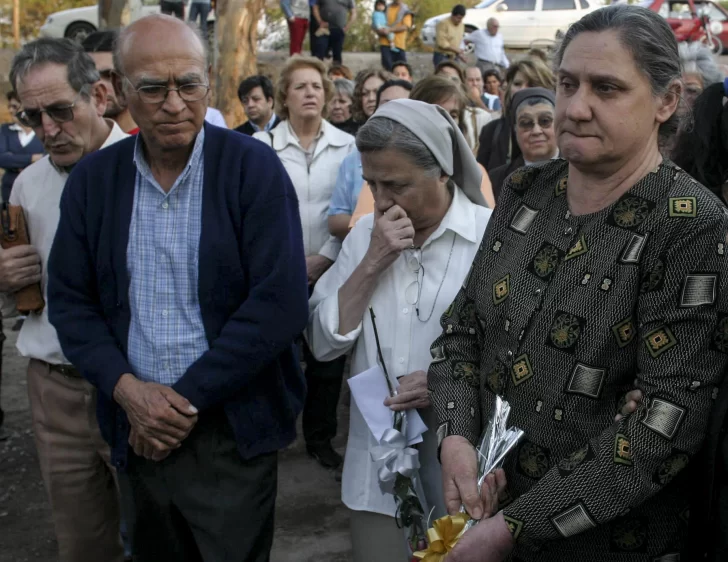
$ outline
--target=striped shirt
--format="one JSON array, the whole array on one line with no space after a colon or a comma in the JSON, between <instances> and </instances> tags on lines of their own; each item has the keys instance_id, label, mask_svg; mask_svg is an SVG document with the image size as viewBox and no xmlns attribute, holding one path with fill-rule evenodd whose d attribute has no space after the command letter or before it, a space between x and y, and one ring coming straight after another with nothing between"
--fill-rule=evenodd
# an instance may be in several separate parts
<instances>
[{"instance_id":1,"label":"striped shirt","mask_svg":"<svg viewBox=\"0 0 728 562\"><path fill-rule=\"evenodd\" d=\"M134 200L127 251L127 265L130 282L129 292L131 315L128 344L128 358L138 379L171 386L181 378L192 363L196 361L208 348L199 301L199 251L202 222L202 201L204 170L203 148L204 128L198 135L187 165L167 194L155 179L144 156L141 137L137 137L134 158L137 169Z\"/></svg>"}]
</instances>

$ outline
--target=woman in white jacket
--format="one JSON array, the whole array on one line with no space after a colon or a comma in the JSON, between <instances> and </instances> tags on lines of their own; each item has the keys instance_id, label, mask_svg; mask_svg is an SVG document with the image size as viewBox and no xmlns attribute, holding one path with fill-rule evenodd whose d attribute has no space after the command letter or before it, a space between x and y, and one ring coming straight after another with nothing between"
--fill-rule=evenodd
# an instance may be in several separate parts
<instances>
[{"instance_id":1,"label":"woman in white jacket","mask_svg":"<svg viewBox=\"0 0 728 562\"><path fill-rule=\"evenodd\" d=\"M354 147L354 137L339 130L324 119L326 107L334 92L332 82L327 78L324 64L316 58L294 56L285 64L276 88L276 109L282 121L273 131L256 133L253 137L270 145L277 153L292 180L299 201L309 286L312 291L318 279L335 262L342 244L328 233L327 214L338 171L343 159ZM308 392L303 414L303 430L308 453L327 468L337 468L342 462L341 456L332 449L331 440L336 434L336 411L345 361L343 357L331 362L317 362L304 343L304 354Z\"/></svg>"}]
</instances>

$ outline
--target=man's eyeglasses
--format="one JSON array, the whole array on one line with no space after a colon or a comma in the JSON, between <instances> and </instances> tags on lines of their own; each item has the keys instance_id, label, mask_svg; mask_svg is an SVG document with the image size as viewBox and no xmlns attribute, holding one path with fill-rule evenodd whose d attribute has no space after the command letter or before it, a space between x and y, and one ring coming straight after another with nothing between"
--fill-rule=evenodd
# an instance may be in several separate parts
<instances>
[{"instance_id":1,"label":"man's eyeglasses","mask_svg":"<svg viewBox=\"0 0 728 562\"><path fill-rule=\"evenodd\" d=\"M102 79L111 81L113 77L115 73L116 72L112 69L102 69L104 70L99 70L99 74Z\"/></svg>"},{"instance_id":2,"label":"man's eyeglasses","mask_svg":"<svg viewBox=\"0 0 728 562\"><path fill-rule=\"evenodd\" d=\"M170 91L175 91L183 101L190 102L200 101L206 96L210 89L209 84L199 83L186 84L176 87L171 87L164 85L151 85L135 87L128 78L124 77L134 90L139 96L140 100L144 103L155 104L161 103L165 101Z\"/></svg>"},{"instance_id":3,"label":"man's eyeglasses","mask_svg":"<svg viewBox=\"0 0 728 562\"><path fill-rule=\"evenodd\" d=\"M34 128L42 127L42 114L46 113L48 117L58 124L72 121L74 118L74 108L84 93L86 87L83 87L72 103L67 105L52 105L43 109L24 109L17 114L18 120L27 127Z\"/></svg>"},{"instance_id":4,"label":"man's eyeglasses","mask_svg":"<svg viewBox=\"0 0 728 562\"><path fill-rule=\"evenodd\" d=\"M518 128L523 131L532 131L535 126L535 121L532 119L525 119L517 121ZM542 116L538 118L538 124L541 129L549 129L553 124L554 118L550 116Z\"/></svg>"}]
</instances>

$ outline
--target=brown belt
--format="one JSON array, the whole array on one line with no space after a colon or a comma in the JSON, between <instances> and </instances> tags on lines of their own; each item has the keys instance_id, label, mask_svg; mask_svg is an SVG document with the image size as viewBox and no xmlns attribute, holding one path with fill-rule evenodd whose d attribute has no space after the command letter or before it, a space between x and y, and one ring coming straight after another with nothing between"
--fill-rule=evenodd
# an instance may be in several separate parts
<instances>
[{"instance_id":1,"label":"brown belt","mask_svg":"<svg viewBox=\"0 0 728 562\"><path fill-rule=\"evenodd\" d=\"M84 378L81 374L76 368L71 365L63 365L51 364L43 361L39 361L46 365L49 369L69 378Z\"/></svg>"}]
</instances>

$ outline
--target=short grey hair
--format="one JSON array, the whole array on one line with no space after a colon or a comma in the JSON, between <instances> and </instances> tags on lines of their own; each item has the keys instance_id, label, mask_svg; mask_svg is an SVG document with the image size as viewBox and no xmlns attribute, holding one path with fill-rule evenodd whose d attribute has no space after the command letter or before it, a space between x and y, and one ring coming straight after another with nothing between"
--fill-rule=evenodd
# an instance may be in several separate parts
<instances>
[{"instance_id":1,"label":"short grey hair","mask_svg":"<svg viewBox=\"0 0 728 562\"><path fill-rule=\"evenodd\" d=\"M375 115L360 128L356 137L356 143L358 150L362 153L374 152L388 149L395 150L407 156L413 164L422 170L427 176L436 177L442 175L442 170L435 157L425 143L424 143L405 126L386 117L379 117Z\"/></svg>"},{"instance_id":2,"label":"short grey hair","mask_svg":"<svg viewBox=\"0 0 728 562\"><path fill-rule=\"evenodd\" d=\"M183 22L178 19L168 15L160 14L152 14L142 18L135 23L144 20L158 20L170 22L174 21L184 26L192 32L198 40L202 49L206 67L209 63L209 54L208 43L203 37L199 28L192 22ZM116 72L123 76L125 75L122 60L122 51L127 39L134 31L133 24L121 30L115 40L112 55L113 65Z\"/></svg>"},{"instance_id":3,"label":"short grey hair","mask_svg":"<svg viewBox=\"0 0 728 562\"><path fill-rule=\"evenodd\" d=\"M336 95L342 95L347 96L353 101L355 84L352 80L343 79L337 79L333 81L334 89Z\"/></svg>"},{"instance_id":4,"label":"short grey hair","mask_svg":"<svg viewBox=\"0 0 728 562\"><path fill-rule=\"evenodd\" d=\"M524 108L535 106L543 104L555 108L553 101L545 97L540 97L531 97L524 100L517 106L515 113L516 118Z\"/></svg>"},{"instance_id":5,"label":"short grey hair","mask_svg":"<svg viewBox=\"0 0 728 562\"><path fill-rule=\"evenodd\" d=\"M561 64L566 50L571 42L579 35L586 32L596 33L610 31L617 32L623 46L630 51L637 67L649 79L653 95L660 96L666 93L674 81L680 81L682 73L677 43L673 31L664 19L657 13L645 8L633 5L617 4L598 9L586 15L568 29L554 59L556 70ZM680 117L677 110L668 120L660 126L659 134L663 139L671 137L678 131Z\"/></svg>"},{"instance_id":6,"label":"short grey hair","mask_svg":"<svg viewBox=\"0 0 728 562\"><path fill-rule=\"evenodd\" d=\"M679 55L683 68L683 73L692 73L700 75L703 81L703 86L707 87L712 84L722 82L724 78L710 49L706 46L698 42L688 43L683 42L678 45Z\"/></svg>"},{"instance_id":7,"label":"short grey hair","mask_svg":"<svg viewBox=\"0 0 728 562\"><path fill-rule=\"evenodd\" d=\"M73 89L87 99L89 95L87 86L94 84L101 79L93 59L84 50L80 45L69 39L49 38L40 38L23 46L13 59L10 72L10 81L14 90L17 91L18 82L22 81L33 69L46 64L56 64L66 66L68 82Z\"/></svg>"}]
</instances>

